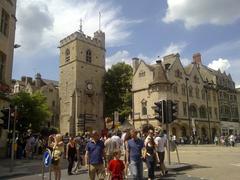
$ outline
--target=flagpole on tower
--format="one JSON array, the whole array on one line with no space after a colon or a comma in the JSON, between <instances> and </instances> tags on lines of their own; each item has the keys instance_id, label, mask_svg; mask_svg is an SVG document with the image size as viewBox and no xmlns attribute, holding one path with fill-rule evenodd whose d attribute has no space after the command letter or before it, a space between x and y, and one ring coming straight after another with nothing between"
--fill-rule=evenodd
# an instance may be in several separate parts
<instances>
[{"instance_id":1,"label":"flagpole on tower","mask_svg":"<svg viewBox=\"0 0 240 180\"><path fill-rule=\"evenodd\" d=\"M101 31L101 12L99 10L99 31Z\"/></svg>"},{"instance_id":2,"label":"flagpole on tower","mask_svg":"<svg viewBox=\"0 0 240 180\"><path fill-rule=\"evenodd\" d=\"M79 31L82 32L83 32L82 29L82 19L80 19L80 27Z\"/></svg>"}]
</instances>

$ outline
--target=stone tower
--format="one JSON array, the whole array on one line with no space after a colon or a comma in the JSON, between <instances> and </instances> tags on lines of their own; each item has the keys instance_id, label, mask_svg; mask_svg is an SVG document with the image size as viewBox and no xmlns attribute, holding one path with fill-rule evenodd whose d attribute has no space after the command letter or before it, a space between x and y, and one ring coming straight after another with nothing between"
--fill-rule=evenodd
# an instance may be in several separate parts
<instances>
[{"instance_id":1,"label":"stone tower","mask_svg":"<svg viewBox=\"0 0 240 180\"><path fill-rule=\"evenodd\" d=\"M59 65L60 75L59 93L60 101L60 130L62 134L68 132L72 135L74 135L85 130L100 130L104 128L103 111L103 77L105 73L105 33L100 30L94 33L94 38L87 36L80 30L68 36L60 41L60 67Z\"/></svg>"}]
</instances>

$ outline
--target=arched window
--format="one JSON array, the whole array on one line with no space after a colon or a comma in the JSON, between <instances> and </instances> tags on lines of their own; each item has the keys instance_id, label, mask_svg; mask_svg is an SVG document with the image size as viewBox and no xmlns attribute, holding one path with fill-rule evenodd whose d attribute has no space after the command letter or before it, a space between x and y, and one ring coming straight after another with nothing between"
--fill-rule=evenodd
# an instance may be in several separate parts
<instances>
[{"instance_id":1,"label":"arched window","mask_svg":"<svg viewBox=\"0 0 240 180\"><path fill-rule=\"evenodd\" d=\"M139 73L139 77L144 77L145 75L145 71L141 70Z\"/></svg>"},{"instance_id":2,"label":"arched window","mask_svg":"<svg viewBox=\"0 0 240 180\"><path fill-rule=\"evenodd\" d=\"M189 90L189 96L192 97L193 97L193 89L190 85Z\"/></svg>"},{"instance_id":3,"label":"arched window","mask_svg":"<svg viewBox=\"0 0 240 180\"><path fill-rule=\"evenodd\" d=\"M91 63L92 59L92 55L91 50L87 50L86 53L86 62Z\"/></svg>"},{"instance_id":4,"label":"arched window","mask_svg":"<svg viewBox=\"0 0 240 180\"><path fill-rule=\"evenodd\" d=\"M193 117L197 117L198 115L197 111L197 107L196 106L192 104L192 106L191 104L189 108L190 112L190 116Z\"/></svg>"},{"instance_id":5,"label":"arched window","mask_svg":"<svg viewBox=\"0 0 240 180\"><path fill-rule=\"evenodd\" d=\"M176 82L173 86L173 93L177 94L178 92L178 84Z\"/></svg>"},{"instance_id":6,"label":"arched window","mask_svg":"<svg viewBox=\"0 0 240 180\"><path fill-rule=\"evenodd\" d=\"M202 98L204 101L205 99L205 90L203 89L201 90Z\"/></svg>"},{"instance_id":7,"label":"arched window","mask_svg":"<svg viewBox=\"0 0 240 180\"><path fill-rule=\"evenodd\" d=\"M181 130L182 137L185 137L187 135L186 130L186 128L184 127L182 127Z\"/></svg>"},{"instance_id":8,"label":"arched window","mask_svg":"<svg viewBox=\"0 0 240 180\"><path fill-rule=\"evenodd\" d=\"M144 99L142 102L142 115L147 115L147 103Z\"/></svg>"},{"instance_id":9,"label":"arched window","mask_svg":"<svg viewBox=\"0 0 240 180\"><path fill-rule=\"evenodd\" d=\"M65 52L65 60L66 62L70 60L70 50L67 48Z\"/></svg>"},{"instance_id":10,"label":"arched window","mask_svg":"<svg viewBox=\"0 0 240 180\"><path fill-rule=\"evenodd\" d=\"M196 94L196 97L199 98L200 97L199 94L199 88L197 86L195 90Z\"/></svg>"},{"instance_id":11,"label":"arched window","mask_svg":"<svg viewBox=\"0 0 240 180\"><path fill-rule=\"evenodd\" d=\"M182 91L182 95L186 95L186 89L185 84L182 84L181 87Z\"/></svg>"},{"instance_id":12,"label":"arched window","mask_svg":"<svg viewBox=\"0 0 240 180\"><path fill-rule=\"evenodd\" d=\"M201 106L199 109L200 118L206 118L206 114L207 115L205 106Z\"/></svg>"}]
</instances>

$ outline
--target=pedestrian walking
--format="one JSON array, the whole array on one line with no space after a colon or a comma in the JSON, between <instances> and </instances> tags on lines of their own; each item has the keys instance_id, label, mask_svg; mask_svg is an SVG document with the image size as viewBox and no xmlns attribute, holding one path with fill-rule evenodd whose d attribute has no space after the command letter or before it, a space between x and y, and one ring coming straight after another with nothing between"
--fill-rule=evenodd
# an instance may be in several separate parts
<instances>
[{"instance_id":1,"label":"pedestrian walking","mask_svg":"<svg viewBox=\"0 0 240 180\"><path fill-rule=\"evenodd\" d=\"M112 137L111 138L112 140L116 142L117 146L116 148L118 148L115 150L120 150L121 149L122 141L120 137L118 136L117 132L114 132Z\"/></svg>"},{"instance_id":2,"label":"pedestrian walking","mask_svg":"<svg viewBox=\"0 0 240 180\"><path fill-rule=\"evenodd\" d=\"M92 134L92 139L87 143L86 150L85 159L86 165L88 168L89 176L90 180L95 180L96 175L98 176L99 180L103 180L105 177L105 170L103 162L104 154L104 144L100 139L99 133L97 131L93 131Z\"/></svg>"},{"instance_id":3,"label":"pedestrian walking","mask_svg":"<svg viewBox=\"0 0 240 180\"><path fill-rule=\"evenodd\" d=\"M144 141L137 137L137 131L134 129L132 129L130 133L131 133L131 138L132 139L128 140L127 151L127 157L129 157L130 163L128 160L127 164L131 163L130 164L130 168L132 176L133 174L133 179L136 180L142 180L143 178L143 169L142 154L142 150L144 147Z\"/></svg>"},{"instance_id":4,"label":"pedestrian walking","mask_svg":"<svg viewBox=\"0 0 240 180\"><path fill-rule=\"evenodd\" d=\"M55 180L60 180L61 178L61 173L60 162L61 156L63 152L63 145L62 136L59 134L55 134L57 135L53 135L49 136L48 146L52 149L52 167L54 172L55 178Z\"/></svg>"},{"instance_id":5,"label":"pedestrian walking","mask_svg":"<svg viewBox=\"0 0 240 180\"><path fill-rule=\"evenodd\" d=\"M111 138L112 136L112 134L110 133L108 133L106 141L104 142L105 148L106 162L105 162L106 164L110 162L109 161L113 159L113 155L114 151L118 150L117 149L117 142L115 141Z\"/></svg>"},{"instance_id":6,"label":"pedestrian walking","mask_svg":"<svg viewBox=\"0 0 240 180\"><path fill-rule=\"evenodd\" d=\"M148 132L148 136L146 138L144 142L145 147L146 145L154 136L154 132L151 128Z\"/></svg>"},{"instance_id":7,"label":"pedestrian walking","mask_svg":"<svg viewBox=\"0 0 240 180\"><path fill-rule=\"evenodd\" d=\"M163 132L160 132L159 137L158 135L155 139L156 149L158 156L160 165L160 169L161 169L163 175L167 174L168 172L166 168L164 163L165 155L165 149L167 145L167 138L165 137Z\"/></svg>"},{"instance_id":8,"label":"pedestrian walking","mask_svg":"<svg viewBox=\"0 0 240 180\"><path fill-rule=\"evenodd\" d=\"M66 155L66 159L67 159L69 164L68 165L68 175L73 175L72 170L77 153L76 148L76 144L73 137L70 137L69 139L69 143L67 144Z\"/></svg>"},{"instance_id":9,"label":"pedestrian walking","mask_svg":"<svg viewBox=\"0 0 240 180\"><path fill-rule=\"evenodd\" d=\"M111 160L108 165L108 171L110 172L109 179L110 180L123 180L124 176L124 170L125 166L122 160L120 160L121 155L121 151L115 151L113 154L114 159Z\"/></svg>"},{"instance_id":10,"label":"pedestrian walking","mask_svg":"<svg viewBox=\"0 0 240 180\"><path fill-rule=\"evenodd\" d=\"M127 179L127 175L130 175L129 166L128 162L130 162L129 155L127 152L128 140L132 139L131 138L131 136L130 131L127 131L124 138L123 143L123 152L124 156L125 170L125 176Z\"/></svg>"},{"instance_id":11,"label":"pedestrian walking","mask_svg":"<svg viewBox=\"0 0 240 180\"><path fill-rule=\"evenodd\" d=\"M155 143L153 137L151 137L146 144L145 147L144 160L145 158L148 170L148 180L153 180L155 177L155 171L156 163L158 159L158 155L157 155L155 147Z\"/></svg>"},{"instance_id":12,"label":"pedestrian walking","mask_svg":"<svg viewBox=\"0 0 240 180\"><path fill-rule=\"evenodd\" d=\"M80 153L81 143L81 138L79 134L78 136L74 138L74 140L76 147L76 156L74 160L75 160L76 164L74 170L75 173L79 172L78 171L81 167L81 162L82 162Z\"/></svg>"},{"instance_id":13,"label":"pedestrian walking","mask_svg":"<svg viewBox=\"0 0 240 180\"><path fill-rule=\"evenodd\" d=\"M69 141L69 134L67 133L63 136L64 150L64 154L63 158L65 159L66 157L66 153L67 145Z\"/></svg>"}]
</instances>

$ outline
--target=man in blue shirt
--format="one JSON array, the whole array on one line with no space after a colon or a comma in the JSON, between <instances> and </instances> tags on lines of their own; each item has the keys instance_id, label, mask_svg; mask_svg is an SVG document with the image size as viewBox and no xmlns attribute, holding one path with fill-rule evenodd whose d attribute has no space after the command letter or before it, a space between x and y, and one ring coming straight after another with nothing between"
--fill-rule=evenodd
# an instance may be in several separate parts
<instances>
[{"instance_id":1,"label":"man in blue shirt","mask_svg":"<svg viewBox=\"0 0 240 180\"><path fill-rule=\"evenodd\" d=\"M134 180L142 180L143 178L143 169L142 154L142 150L144 146L144 144L143 140L139 139L137 136L137 132L134 128L130 133L131 133L131 138L132 139L128 140L127 149L127 157L129 157L130 165L130 169ZM128 161L127 163L129 163Z\"/></svg>"},{"instance_id":2,"label":"man in blue shirt","mask_svg":"<svg viewBox=\"0 0 240 180\"><path fill-rule=\"evenodd\" d=\"M86 146L86 152L85 157L86 165L88 166L89 176L90 180L95 180L95 177L97 173L99 180L103 180L105 177L105 169L103 164L104 150L104 144L100 139L99 135L97 131L93 131L92 134L92 140L89 141Z\"/></svg>"}]
</instances>

